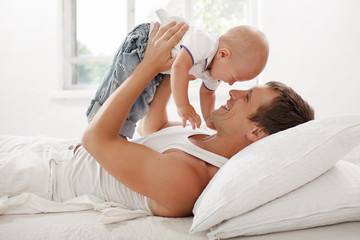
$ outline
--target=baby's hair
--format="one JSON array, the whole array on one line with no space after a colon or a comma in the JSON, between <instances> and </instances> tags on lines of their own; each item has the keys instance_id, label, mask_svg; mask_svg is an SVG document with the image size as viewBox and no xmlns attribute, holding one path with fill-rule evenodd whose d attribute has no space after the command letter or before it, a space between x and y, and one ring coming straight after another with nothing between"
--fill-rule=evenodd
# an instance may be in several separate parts
<instances>
[{"instance_id":1,"label":"baby's hair","mask_svg":"<svg viewBox=\"0 0 360 240\"><path fill-rule=\"evenodd\" d=\"M260 31L254 27L242 25L242 26L233 27L220 37L220 43L219 48L226 48L230 50L232 55L231 59L234 64L239 64L239 62L244 61L258 62L258 66L252 71L256 72L256 75L262 71L266 64L268 58L269 52L269 45L265 35Z\"/></svg>"}]
</instances>

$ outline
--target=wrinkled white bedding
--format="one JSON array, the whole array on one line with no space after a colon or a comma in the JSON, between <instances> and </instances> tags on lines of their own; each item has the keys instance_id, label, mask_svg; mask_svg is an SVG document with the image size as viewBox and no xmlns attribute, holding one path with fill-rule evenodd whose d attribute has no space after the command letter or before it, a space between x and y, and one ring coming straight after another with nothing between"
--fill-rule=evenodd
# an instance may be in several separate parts
<instances>
[{"instance_id":1,"label":"wrinkled white bedding","mask_svg":"<svg viewBox=\"0 0 360 240\"><path fill-rule=\"evenodd\" d=\"M0 214L26 214L67 212L76 211L93 210L101 212L100 222L104 224L123 221L140 217L151 215L148 211L138 210L132 210L121 204L113 202L109 202L94 195L87 194L71 198L65 201L54 200L53 196L54 190L54 185L63 179L56 180L54 166L60 164L57 162L74 156L73 149L80 141L77 139L58 139L44 136L26 137L0 136L0 144L1 148L0 157Z\"/></svg>"},{"instance_id":2,"label":"wrinkled white bedding","mask_svg":"<svg viewBox=\"0 0 360 240\"><path fill-rule=\"evenodd\" d=\"M21 215L6 215L0 216L0 239L13 240L36 240L40 239L79 240L85 239L89 240L94 239L100 240L119 239L124 239L129 240L136 239L157 240L161 239L182 240L203 240L207 239L206 232L200 232L193 235L188 234L192 221L192 217L182 218L165 218L152 216L134 219L124 222L105 225L99 222L100 213L95 211L83 211L81 212L55 213L43 214ZM360 222L352 222L322 227L286 232L249 237L238 237L237 240L302 240L306 239L319 240L358 240L360 235Z\"/></svg>"},{"instance_id":3,"label":"wrinkled white bedding","mask_svg":"<svg viewBox=\"0 0 360 240\"><path fill-rule=\"evenodd\" d=\"M106 202L92 195L83 195L64 202L57 202L48 200L31 193L23 193L17 196L9 198L7 196L0 198L0 214L25 214L48 213L59 213L79 211L89 210L93 210L101 212L99 220L102 224L106 224L124 221L139 217L150 216L148 212L141 210L129 210L120 204L110 202Z\"/></svg>"},{"instance_id":4,"label":"wrinkled white bedding","mask_svg":"<svg viewBox=\"0 0 360 240\"><path fill-rule=\"evenodd\" d=\"M67 207L69 212L53 213L29 214L0 215L0 239L5 239L9 240L18 239L30 240L45 239L152 239L207 239L207 232L205 231L190 235L189 230L192 223L192 217L182 218L165 218L152 216L140 217L133 219L130 216L126 221L118 222L126 219L116 219L119 215L115 212L114 219L112 212L106 212L107 208L122 212L122 208L109 208L118 206L113 206L102 203L97 203L97 200L89 196L82 196L81 199L74 199L59 207ZM312 240L358 240L360 235L360 222L349 222L321 227L255 236L243 237L234 238L241 240L298 240L309 239L310 236ZM343 159L354 163L360 165L360 146ZM19 197L17 204L34 197L29 195L23 195ZM15 208L11 208L2 206L3 210L16 212L16 205L22 212L21 205L14 204ZM100 220L105 216L111 222L117 223L103 225ZM39 209L40 205L33 207L33 209ZM51 206L56 211L56 204ZM76 201L82 202L78 206ZM70 212L76 209L78 212Z\"/></svg>"}]
</instances>

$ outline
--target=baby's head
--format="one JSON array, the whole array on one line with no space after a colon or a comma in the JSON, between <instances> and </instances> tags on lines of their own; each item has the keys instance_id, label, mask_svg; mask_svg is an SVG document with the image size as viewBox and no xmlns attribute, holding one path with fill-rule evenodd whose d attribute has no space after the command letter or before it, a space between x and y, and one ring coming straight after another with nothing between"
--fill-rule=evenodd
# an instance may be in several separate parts
<instances>
[{"instance_id":1,"label":"baby's head","mask_svg":"<svg viewBox=\"0 0 360 240\"><path fill-rule=\"evenodd\" d=\"M210 66L210 73L213 79L221 80L230 84L231 85L237 81L246 81L255 78L264 68L268 59L269 49L268 42L264 34L256 28L249 26L239 26L232 28L220 37L218 50Z\"/></svg>"}]
</instances>

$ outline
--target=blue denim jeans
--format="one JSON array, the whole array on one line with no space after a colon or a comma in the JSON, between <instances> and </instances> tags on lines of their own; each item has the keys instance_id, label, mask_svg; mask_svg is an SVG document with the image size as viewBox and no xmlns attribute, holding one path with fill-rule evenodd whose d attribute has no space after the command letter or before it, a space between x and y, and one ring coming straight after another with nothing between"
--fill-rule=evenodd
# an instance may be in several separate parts
<instances>
[{"instance_id":1,"label":"blue denim jeans","mask_svg":"<svg viewBox=\"0 0 360 240\"><path fill-rule=\"evenodd\" d=\"M137 26L129 33L117 51L114 57L113 62L109 70L105 73L93 100L92 101L86 113L88 119L92 120L95 115L108 97L124 82L142 60L147 46L150 26L146 23ZM137 99L132 107L122 128L119 133L120 134L126 137L132 138L135 131L137 121L138 121L146 115L148 111L148 106L154 96L157 87L162 80L162 74L159 74L154 78L150 82Z\"/></svg>"}]
</instances>

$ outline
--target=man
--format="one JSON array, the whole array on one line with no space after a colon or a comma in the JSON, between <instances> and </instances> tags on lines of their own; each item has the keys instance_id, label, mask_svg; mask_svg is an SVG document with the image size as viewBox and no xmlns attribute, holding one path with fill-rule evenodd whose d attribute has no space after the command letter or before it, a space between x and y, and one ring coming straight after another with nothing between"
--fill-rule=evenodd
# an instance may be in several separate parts
<instances>
[{"instance_id":1,"label":"man","mask_svg":"<svg viewBox=\"0 0 360 240\"><path fill-rule=\"evenodd\" d=\"M185 131L180 127L168 128L179 124L168 122L165 110L167 100L170 95L169 80L165 79L158 89L147 116L140 125L139 130L144 135L154 132L158 133L148 136L152 141L129 142L118 134L132 105L151 79L159 73L170 68L173 60L169 58L170 50L183 35L186 30L186 26L172 24L160 29L157 23L150 37L146 52L143 60L129 77L110 97L101 108L83 135L82 142L83 146L98 162L102 167L120 182L134 191L146 197L146 202L150 211L155 215L170 217L179 217L191 215L194 204L201 193L226 159L230 158L235 154L250 144L268 135L313 119L313 109L291 89L282 84L276 83L270 83L264 86L258 86L246 91L234 90L229 91L230 98L225 105L213 111L211 116L217 130L216 134L212 135L196 132ZM181 130L186 133L177 138L172 136ZM217 158L219 162L212 162L212 158Z\"/></svg>"}]
</instances>

